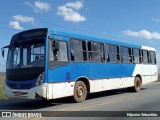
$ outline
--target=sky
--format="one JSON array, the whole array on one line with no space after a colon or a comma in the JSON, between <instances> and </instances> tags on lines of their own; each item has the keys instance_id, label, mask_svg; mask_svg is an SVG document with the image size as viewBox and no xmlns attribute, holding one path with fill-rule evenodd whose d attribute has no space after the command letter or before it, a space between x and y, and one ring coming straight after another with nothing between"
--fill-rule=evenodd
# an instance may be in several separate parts
<instances>
[{"instance_id":1,"label":"sky","mask_svg":"<svg viewBox=\"0 0 160 120\"><path fill-rule=\"evenodd\" d=\"M156 48L157 52L157 60L160 65L160 49L159 45L160 41L160 0L2 0L0 4L0 48L9 44L11 37L15 34L21 31L29 29L37 28L41 28L45 27L53 29L58 29L92 36L105 38L118 41L131 43L135 44L148 46ZM0 71L5 71L6 58L2 58L0 52ZM7 51L4 52L7 54Z\"/></svg>"}]
</instances>

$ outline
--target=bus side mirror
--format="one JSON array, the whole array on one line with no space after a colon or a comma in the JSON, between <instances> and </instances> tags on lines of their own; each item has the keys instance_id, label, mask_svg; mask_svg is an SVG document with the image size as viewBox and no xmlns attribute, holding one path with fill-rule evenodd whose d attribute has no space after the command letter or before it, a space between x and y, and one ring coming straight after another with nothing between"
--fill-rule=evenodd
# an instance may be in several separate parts
<instances>
[{"instance_id":1,"label":"bus side mirror","mask_svg":"<svg viewBox=\"0 0 160 120\"><path fill-rule=\"evenodd\" d=\"M2 51L2 56L4 59L4 48Z\"/></svg>"},{"instance_id":2,"label":"bus side mirror","mask_svg":"<svg viewBox=\"0 0 160 120\"><path fill-rule=\"evenodd\" d=\"M5 50L5 48L10 48L10 46L6 46L1 49L2 55L3 59L4 58Z\"/></svg>"}]
</instances>

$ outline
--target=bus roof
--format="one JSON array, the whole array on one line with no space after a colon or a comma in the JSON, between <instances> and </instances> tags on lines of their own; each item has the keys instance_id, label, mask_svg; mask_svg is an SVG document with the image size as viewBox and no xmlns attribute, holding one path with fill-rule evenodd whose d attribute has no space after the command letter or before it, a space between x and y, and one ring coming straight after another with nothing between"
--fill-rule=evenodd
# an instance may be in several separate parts
<instances>
[{"instance_id":1,"label":"bus roof","mask_svg":"<svg viewBox=\"0 0 160 120\"><path fill-rule=\"evenodd\" d=\"M66 37L68 37L72 38L85 40L90 41L94 41L104 43L116 45L121 46L131 47L133 48L146 49L155 51L155 49L154 48L141 45L132 44L130 43L122 42L114 40L110 40L106 38L101 38L87 35L81 34L78 33L65 31L56 29L42 28L38 28L36 29L32 29L24 31L21 32L14 35L13 37L17 36L18 34L22 34L22 33L34 31L38 30L41 31L45 30L47 31L48 29L48 35L58 35Z\"/></svg>"},{"instance_id":2,"label":"bus roof","mask_svg":"<svg viewBox=\"0 0 160 120\"><path fill-rule=\"evenodd\" d=\"M89 41L93 41L105 43L116 45L129 47L142 49L142 46L141 45L137 45L124 42L120 42L115 40L110 40L106 38L101 38L92 36L84 35L78 33L70 32L66 31L68 32L64 31L55 29L49 29L48 32L48 34L52 34L59 35L63 36L77 39L81 39ZM150 48L149 46L148 48Z\"/></svg>"}]
</instances>

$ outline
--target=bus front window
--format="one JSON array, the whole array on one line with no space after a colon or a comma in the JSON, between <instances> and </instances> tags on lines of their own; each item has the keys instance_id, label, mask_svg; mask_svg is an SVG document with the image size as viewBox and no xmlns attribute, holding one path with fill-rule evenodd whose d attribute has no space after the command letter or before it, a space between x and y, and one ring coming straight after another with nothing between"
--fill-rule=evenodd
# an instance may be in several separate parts
<instances>
[{"instance_id":1,"label":"bus front window","mask_svg":"<svg viewBox=\"0 0 160 120\"><path fill-rule=\"evenodd\" d=\"M36 43L32 44L31 43L27 44L21 44L17 46L19 47L12 46L10 50L9 48L8 56L7 65L7 69L25 68L32 67L44 67L44 52L45 50L44 43Z\"/></svg>"},{"instance_id":2,"label":"bus front window","mask_svg":"<svg viewBox=\"0 0 160 120\"><path fill-rule=\"evenodd\" d=\"M7 69L18 68L20 67L20 47L11 47L10 49L9 47L8 56L7 65Z\"/></svg>"},{"instance_id":3,"label":"bus front window","mask_svg":"<svg viewBox=\"0 0 160 120\"><path fill-rule=\"evenodd\" d=\"M16 47L14 50L14 63L13 63L15 68L19 66L20 64L20 48Z\"/></svg>"}]
</instances>

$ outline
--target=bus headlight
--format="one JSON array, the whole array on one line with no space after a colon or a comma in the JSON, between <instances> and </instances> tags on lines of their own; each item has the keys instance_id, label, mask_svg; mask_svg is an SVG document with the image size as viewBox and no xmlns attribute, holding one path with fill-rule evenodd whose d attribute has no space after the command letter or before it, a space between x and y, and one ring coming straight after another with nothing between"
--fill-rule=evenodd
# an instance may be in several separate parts
<instances>
[{"instance_id":1,"label":"bus headlight","mask_svg":"<svg viewBox=\"0 0 160 120\"><path fill-rule=\"evenodd\" d=\"M43 73L39 75L37 80L36 85L38 86L42 85L44 78L44 71Z\"/></svg>"}]
</instances>

